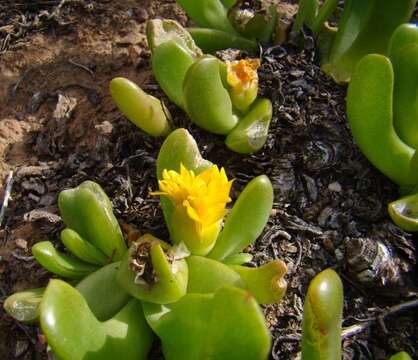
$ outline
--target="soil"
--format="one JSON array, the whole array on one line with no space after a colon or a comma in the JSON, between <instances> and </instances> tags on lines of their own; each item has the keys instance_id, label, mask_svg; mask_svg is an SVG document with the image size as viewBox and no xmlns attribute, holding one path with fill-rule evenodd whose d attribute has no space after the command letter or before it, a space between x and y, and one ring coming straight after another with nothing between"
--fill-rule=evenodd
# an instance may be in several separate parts
<instances>
[{"instance_id":1,"label":"soil","mask_svg":"<svg viewBox=\"0 0 418 360\"><path fill-rule=\"evenodd\" d=\"M156 187L155 161L161 142L142 133L118 112L108 93L108 83L114 76L126 76L166 102L176 127L186 127L195 137L205 157L226 168L229 177L236 179L232 194L234 198L252 177L266 173L272 181L275 191L274 210L265 231L249 250L258 264L277 258L283 259L289 266L287 295L281 303L263 308L273 337L272 359L295 359L300 357L300 342L303 299L309 282L316 273L328 267L334 268L342 277L345 291L344 326L361 325L359 334L348 333L343 342L344 359L386 359L395 352L405 350L416 358L418 354L418 314L413 310L390 313L378 321L388 308L417 298L416 237L404 232L391 223L385 205L398 196L396 187L369 164L353 143L345 115L345 88L334 83L320 69L313 39L306 33L303 49L292 44L261 48L262 66L259 71L262 94L270 98L274 106L274 114L267 145L257 155L241 156L227 151L222 138L205 132L192 125L183 112L170 102L160 90L151 72L144 31L146 19L159 17L175 19L186 26L188 19L173 1L128 0L123 2L75 0L52 1L24 1L9 5L0 0L0 175L4 193L8 172L13 171L12 196L0 229L0 302L16 291L45 285L51 276L36 263L29 250L34 243L47 239L59 246L59 232L63 228L56 202L58 192L91 178L101 184L113 202L116 215L122 224L131 224L139 230L168 239L157 200L148 195ZM46 343L37 327L20 324L7 315L0 306L0 359L46 359ZM156 344L150 359L161 359L160 346ZM282 7L292 9L292 0Z\"/></svg>"}]
</instances>

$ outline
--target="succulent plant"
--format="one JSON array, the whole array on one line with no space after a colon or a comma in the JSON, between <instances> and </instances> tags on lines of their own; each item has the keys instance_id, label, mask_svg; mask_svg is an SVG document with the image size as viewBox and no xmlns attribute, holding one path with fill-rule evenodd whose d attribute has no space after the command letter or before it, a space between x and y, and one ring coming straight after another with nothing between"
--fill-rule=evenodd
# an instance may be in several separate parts
<instances>
[{"instance_id":1,"label":"succulent plant","mask_svg":"<svg viewBox=\"0 0 418 360\"><path fill-rule=\"evenodd\" d=\"M349 82L356 65L363 56L372 53L378 53L382 55L388 55L389 42L393 32L401 24L409 21L415 7L416 0L408 0L395 1L387 0L351 0L345 1L343 12L337 28L330 26L327 21L337 7L338 0L327 0L319 7L319 0L302 0L299 4L299 10L293 27L293 31L299 31L303 24L307 25L318 39L321 55L322 69L338 82Z\"/></svg>"},{"instance_id":2,"label":"succulent plant","mask_svg":"<svg viewBox=\"0 0 418 360\"><path fill-rule=\"evenodd\" d=\"M415 95L417 87L416 83L418 46L418 29L415 25L403 24L395 31L391 39L389 49L389 57L377 54L371 54L364 57L357 66L348 89L347 106L347 114L354 139L369 161L394 182L399 185L403 194L410 195L389 204L389 213L394 221L401 227L409 231L417 231L416 212L416 197L411 195L415 193L418 183L418 165L416 149L416 125L418 102Z\"/></svg>"}]
</instances>

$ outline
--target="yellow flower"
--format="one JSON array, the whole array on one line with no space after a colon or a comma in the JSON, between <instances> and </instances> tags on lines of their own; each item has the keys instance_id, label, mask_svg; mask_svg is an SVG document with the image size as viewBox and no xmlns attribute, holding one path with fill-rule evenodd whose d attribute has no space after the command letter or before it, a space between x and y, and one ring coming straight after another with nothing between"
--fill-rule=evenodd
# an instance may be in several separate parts
<instances>
[{"instance_id":1,"label":"yellow flower","mask_svg":"<svg viewBox=\"0 0 418 360\"><path fill-rule=\"evenodd\" d=\"M228 83L232 88L236 88L245 89L249 87L254 83L258 84L258 77L257 70L260 65L260 59L248 59L246 60L233 61L231 62L227 61L227 79Z\"/></svg>"},{"instance_id":2,"label":"yellow flower","mask_svg":"<svg viewBox=\"0 0 418 360\"><path fill-rule=\"evenodd\" d=\"M208 169L197 175L193 171L189 170L181 164L179 173L173 170L164 170L162 176L162 180L159 181L159 191L150 194L155 195L166 196L172 203L175 209L171 221L173 241L177 243L183 241L188 247L191 252L195 254L203 254L208 252L213 245L219 232L222 220L226 213L226 204L231 201L229 194L232 185L232 181L228 181L227 177L223 168L220 169L215 165Z\"/></svg>"},{"instance_id":3,"label":"yellow flower","mask_svg":"<svg viewBox=\"0 0 418 360\"><path fill-rule=\"evenodd\" d=\"M245 112L257 96L258 88L258 77L257 70L260 65L260 59L249 59L247 60L242 60L230 62L227 62L227 81L231 88L230 91L231 99L235 107L242 112Z\"/></svg>"}]
</instances>

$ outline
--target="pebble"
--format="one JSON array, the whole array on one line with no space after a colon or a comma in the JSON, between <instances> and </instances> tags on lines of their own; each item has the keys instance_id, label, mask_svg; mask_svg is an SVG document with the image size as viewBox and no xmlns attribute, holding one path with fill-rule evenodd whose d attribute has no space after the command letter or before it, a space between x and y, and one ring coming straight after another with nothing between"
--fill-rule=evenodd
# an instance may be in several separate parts
<instances>
[{"instance_id":1,"label":"pebble","mask_svg":"<svg viewBox=\"0 0 418 360\"><path fill-rule=\"evenodd\" d=\"M328 185L328 189L333 192L341 192L342 190L342 188L339 182L333 182Z\"/></svg>"},{"instance_id":2,"label":"pebble","mask_svg":"<svg viewBox=\"0 0 418 360\"><path fill-rule=\"evenodd\" d=\"M21 238L19 238L15 240L15 243L18 248L25 250L27 250L27 241Z\"/></svg>"}]
</instances>

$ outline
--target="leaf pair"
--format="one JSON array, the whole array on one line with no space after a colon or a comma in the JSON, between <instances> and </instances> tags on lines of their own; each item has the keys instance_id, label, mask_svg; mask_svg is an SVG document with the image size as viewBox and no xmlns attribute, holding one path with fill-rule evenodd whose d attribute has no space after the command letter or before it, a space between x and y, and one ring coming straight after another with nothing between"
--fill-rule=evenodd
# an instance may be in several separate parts
<instances>
[{"instance_id":1,"label":"leaf pair","mask_svg":"<svg viewBox=\"0 0 418 360\"><path fill-rule=\"evenodd\" d=\"M115 356L125 359L145 359L153 339L153 335L144 318L140 303L132 298L118 285L116 278L121 262L116 262L106 266L84 278L75 288L60 280L51 280L46 288L30 290L14 294L5 301L4 307L9 314L19 321L30 322L40 321L41 328L47 339L49 345L58 358L64 360L88 359L95 360L110 359Z\"/></svg>"},{"instance_id":2,"label":"leaf pair","mask_svg":"<svg viewBox=\"0 0 418 360\"><path fill-rule=\"evenodd\" d=\"M62 191L59 196L58 203L62 217L67 227L61 234L61 241L75 257L66 254L56 250L52 243L47 241L37 243L32 248L32 253L40 264L49 271L68 279L80 279L93 272L110 261L119 261L127 250L121 230L112 210L112 204L100 185L91 181L86 181L75 188Z\"/></svg>"}]
</instances>

